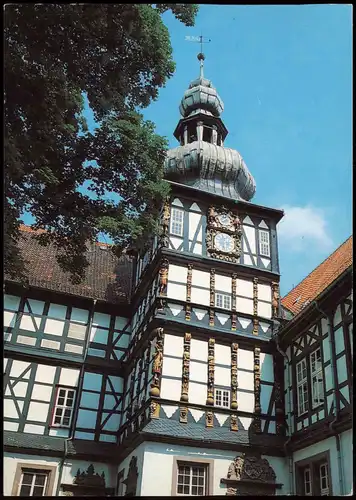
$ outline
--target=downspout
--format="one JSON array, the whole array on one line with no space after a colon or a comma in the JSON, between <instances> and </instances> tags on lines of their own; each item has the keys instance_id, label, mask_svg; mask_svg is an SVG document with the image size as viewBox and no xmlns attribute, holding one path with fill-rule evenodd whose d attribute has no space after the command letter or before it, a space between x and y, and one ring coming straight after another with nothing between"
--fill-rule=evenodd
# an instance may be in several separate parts
<instances>
[{"instance_id":1,"label":"downspout","mask_svg":"<svg viewBox=\"0 0 356 500\"><path fill-rule=\"evenodd\" d=\"M55 496L59 496L59 492L63 474L64 463L68 453L67 443L73 440L74 436L75 429L74 425L77 419L79 411L80 396L82 389L84 377L84 363L87 353L90 341L90 334L93 320L94 312L97 300L93 298L93 304L90 313L88 327L88 332L84 349L84 360L81 367L79 376L78 385L78 393L75 406L71 429L70 432L70 436L64 440L64 452L63 456L59 465L58 478L56 492Z\"/></svg>"},{"instance_id":2,"label":"downspout","mask_svg":"<svg viewBox=\"0 0 356 500\"><path fill-rule=\"evenodd\" d=\"M335 431L334 426L339 418L339 413L337 405L336 390L336 382L334 374L335 365L334 365L332 333L333 335L333 327L331 317L324 311L320 307L316 301L313 302L316 308L323 316L327 320L328 328L328 332L330 355L330 363L332 379L333 403L334 404L335 418L330 422L329 427L330 431L334 434L336 440L336 444L338 465L338 470L340 490L340 495L344 495L343 469L342 465L341 452L341 443L339 434ZM327 400L326 403L327 406Z\"/></svg>"},{"instance_id":3,"label":"downspout","mask_svg":"<svg viewBox=\"0 0 356 500\"><path fill-rule=\"evenodd\" d=\"M293 464L293 460L292 453L288 452L287 448L292 438L292 419L291 415L292 411L291 397L290 384L290 376L289 359L287 354L280 348L278 339L278 335L275 335L275 340L277 349L279 353L283 356L286 361L287 365L287 390L288 412L288 426L290 434L287 440L284 444L285 455L289 458L289 469L290 487L290 491L289 495L294 495L294 479Z\"/></svg>"}]
</instances>

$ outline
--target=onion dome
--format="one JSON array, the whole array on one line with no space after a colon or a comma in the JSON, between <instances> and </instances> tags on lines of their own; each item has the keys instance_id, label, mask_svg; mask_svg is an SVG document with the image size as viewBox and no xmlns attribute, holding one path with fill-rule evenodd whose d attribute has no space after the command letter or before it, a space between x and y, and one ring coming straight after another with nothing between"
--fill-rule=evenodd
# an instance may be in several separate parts
<instances>
[{"instance_id":1,"label":"onion dome","mask_svg":"<svg viewBox=\"0 0 356 500\"><path fill-rule=\"evenodd\" d=\"M203 76L203 67L204 55L199 53L198 58L200 62L200 76L191 82L188 89L184 94L179 108L182 117L173 133L180 142L180 146L168 151L165 161L165 178L204 191L220 195L230 199L248 201L254 196L256 188L255 182L239 152L233 149L224 147L223 142L228 132L220 117L224 109L224 104L211 82Z\"/></svg>"}]
</instances>

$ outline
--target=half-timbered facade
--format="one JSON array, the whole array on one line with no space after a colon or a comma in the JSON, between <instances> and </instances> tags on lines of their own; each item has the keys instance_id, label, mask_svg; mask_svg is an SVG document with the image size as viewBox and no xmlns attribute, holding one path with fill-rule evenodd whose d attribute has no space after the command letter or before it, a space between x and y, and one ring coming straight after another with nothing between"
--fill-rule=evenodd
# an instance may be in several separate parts
<instances>
[{"instance_id":1,"label":"half-timbered facade","mask_svg":"<svg viewBox=\"0 0 356 500\"><path fill-rule=\"evenodd\" d=\"M297 467L295 475L307 474L310 442L303 433L306 427L313 429L337 410L338 417L330 423L330 439L334 438L337 428L346 433L351 405L351 391L347 385L351 367L350 294L344 284L345 297L332 319L334 331L343 332L345 343L333 343L335 354L327 356L329 317L296 315L289 308L289 321L284 319L279 293L277 225L284 212L252 203L256 185L239 152L224 147L227 130L220 117L224 104L210 81L203 77L203 54L199 54L201 73L185 93L180 106L181 118L174 133L180 145L168 152L165 167L171 193L161 210L161 230L144 254L116 259L105 244L88 245L89 267L83 284L74 286L58 267L53 247L40 247L30 229L23 226L20 246L29 263L29 282L26 286L9 279L5 283L4 316L5 353L4 374L4 443L5 457L4 494L14 496L139 495L271 495L300 493L299 482L291 480L291 463ZM337 385L324 386L325 370L333 374L346 360L345 377L338 372ZM319 473L330 477L330 463L320 456ZM302 318L303 331L298 326L298 318ZM310 468L310 485L315 476Z\"/></svg>"}]
</instances>

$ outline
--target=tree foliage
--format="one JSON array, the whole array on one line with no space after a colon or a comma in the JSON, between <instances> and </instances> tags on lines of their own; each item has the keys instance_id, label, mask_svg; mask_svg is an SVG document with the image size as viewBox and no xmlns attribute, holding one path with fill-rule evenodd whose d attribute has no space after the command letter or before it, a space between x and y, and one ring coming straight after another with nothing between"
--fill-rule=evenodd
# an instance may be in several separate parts
<instances>
[{"instance_id":1,"label":"tree foliage","mask_svg":"<svg viewBox=\"0 0 356 500\"><path fill-rule=\"evenodd\" d=\"M85 257L86 245L104 231L113 239L116 253L129 246L141 248L149 236L157 230L157 215L163 198L169 190L163 179L163 162L167 146L166 139L157 135L152 123L144 120L139 111L157 98L159 90L172 75L175 69L168 30L160 14L170 9L177 19L188 26L192 26L198 9L196 5L174 4L8 4L5 9L5 224L5 270L11 277L19 276L24 267L17 246L22 213L27 210L36 218L33 227L47 230L38 236L41 244L54 243L58 249L60 266L71 273L73 282L81 281L88 263ZM99 127L90 134L83 114L85 92ZM108 192L118 193L121 201L115 202L107 196ZM85 182L89 190L81 189Z\"/></svg>"}]
</instances>

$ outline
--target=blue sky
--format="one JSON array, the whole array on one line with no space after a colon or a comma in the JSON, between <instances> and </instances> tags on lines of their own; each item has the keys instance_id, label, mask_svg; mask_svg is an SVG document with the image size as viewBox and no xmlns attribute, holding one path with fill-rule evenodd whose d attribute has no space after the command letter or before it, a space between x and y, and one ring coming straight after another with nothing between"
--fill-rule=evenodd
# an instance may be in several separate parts
<instances>
[{"instance_id":1,"label":"blue sky","mask_svg":"<svg viewBox=\"0 0 356 500\"><path fill-rule=\"evenodd\" d=\"M352 9L351 5L296 5L276 6L200 5L195 27L189 28L178 22L169 11L162 16L170 32L176 69L175 74L160 92L159 98L144 111L145 118L153 121L159 134L168 137L171 148L177 145L173 131L179 119L179 102L191 80L199 75L199 66L196 56L200 48L200 44L186 41L185 36L197 36L202 33L213 41L204 45L205 61L205 76L213 82L225 104L225 109L222 118L229 132L224 145L239 150L256 181L257 188L252 203L285 209L285 215L278 227L281 279L281 295L285 294L308 274L345 240L349 237L352 231L351 213L352 95L351 37ZM88 114L89 126L93 124ZM27 216L24 222L31 223Z\"/></svg>"}]
</instances>

